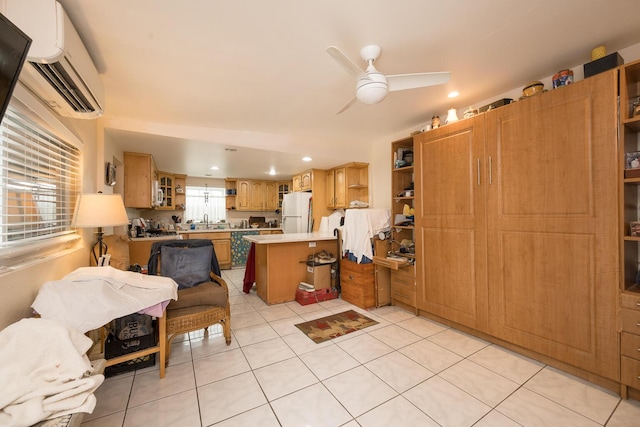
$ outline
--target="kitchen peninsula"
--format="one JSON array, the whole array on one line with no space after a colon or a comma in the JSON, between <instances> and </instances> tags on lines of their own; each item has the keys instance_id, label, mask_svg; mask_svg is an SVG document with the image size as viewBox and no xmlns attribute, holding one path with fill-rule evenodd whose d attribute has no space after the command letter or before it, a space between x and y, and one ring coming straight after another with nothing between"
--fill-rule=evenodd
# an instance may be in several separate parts
<instances>
[{"instance_id":1,"label":"kitchen peninsula","mask_svg":"<svg viewBox=\"0 0 640 427\"><path fill-rule=\"evenodd\" d=\"M255 280L258 296L268 304L275 304L295 300L296 291L300 282L306 280L307 267L306 263L309 256L324 250L339 258L337 237L330 232L314 232L312 233L292 233L250 236L244 236L245 239L255 244Z\"/></svg>"}]
</instances>

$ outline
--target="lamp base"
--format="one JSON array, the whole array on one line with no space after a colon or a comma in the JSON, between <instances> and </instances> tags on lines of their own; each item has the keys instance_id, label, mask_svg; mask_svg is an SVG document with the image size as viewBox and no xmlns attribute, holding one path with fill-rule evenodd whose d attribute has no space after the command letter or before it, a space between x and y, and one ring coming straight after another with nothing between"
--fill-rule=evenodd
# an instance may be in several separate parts
<instances>
[{"instance_id":1,"label":"lamp base","mask_svg":"<svg viewBox=\"0 0 640 427\"><path fill-rule=\"evenodd\" d=\"M108 246L103 240L103 235L104 235L102 227L98 227L98 231L96 232L97 236L97 241L93 245L91 249L91 253L96 264L96 266L100 266L99 260L106 254L108 250ZM98 254L96 254L96 247L98 250Z\"/></svg>"}]
</instances>

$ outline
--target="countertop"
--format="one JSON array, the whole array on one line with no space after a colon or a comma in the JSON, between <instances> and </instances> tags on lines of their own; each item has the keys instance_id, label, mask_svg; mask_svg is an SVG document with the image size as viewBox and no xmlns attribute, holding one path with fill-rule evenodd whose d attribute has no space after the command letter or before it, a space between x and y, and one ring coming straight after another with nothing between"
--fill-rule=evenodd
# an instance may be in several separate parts
<instances>
[{"instance_id":1,"label":"countertop","mask_svg":"<svg viewBox=\"0 0 640 427\"><path fill-rule=\"evenodd\" d=\"M258 231L256 232L265 231L282 231L282 228L235 228L213 229L185 230L176 230L177 235L163 235L144 237L140 237L130 238L134 241L157 240L163 240L180 239L182 235L189 234L209 233L226 232L237 232Z\"/></svg>"},{"instance_id":2,"label":"countertop","mask_svg":"<svg viewBox=\"0 0 640 427\"><path fill-rule=\"evenodd\" d=\"M269 244L286 243L301 242L327 240L335 240L338 238L331 232L313 232L311 233L287 233L281 234L259 235L251 235L243 236L244 239L257 244Z\"/></svg>"},{"instance_id":3,"label":"countertop","mask_svg":"<svg viewBox=\"0 0 640 427\"><path fill-rule=\"evenodd\" d=\"M273 231L282 230L282 228L278 228L274 227L268 228L223 228L219 229L215 228L207 229L185 230L178 230L177 233L180 234L192 234L200 233L223 232L232 232L261 231Z\"/></svg>"}]
</instances>

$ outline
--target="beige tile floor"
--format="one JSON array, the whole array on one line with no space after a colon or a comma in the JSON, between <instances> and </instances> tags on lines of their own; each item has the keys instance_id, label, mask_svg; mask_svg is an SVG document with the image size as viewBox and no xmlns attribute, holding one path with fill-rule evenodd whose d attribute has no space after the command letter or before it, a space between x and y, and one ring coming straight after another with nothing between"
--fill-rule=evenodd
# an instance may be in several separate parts
<instances>
[{"instance_id":1,"label":"beige tile floor","mask_svg":"<svg viewBox=\"0 0 640 427\"><path fill-rule=\"evenodd\" d=\"M233 344L226 346L219 328L213 328L207 337L203 332L192 333L173 345L166 377L160 380L157 366L108 378L96 393L98 404L93 414L85 416L83 425L87 427L110 426L354 426L484 426L640 426L640 402L622 400L616 394L538 362L395 307L384 307L366 312L379 325L317 345L293 326L297 323L350 309L363 311L339 299L301 307L297 302L268 306L252 292L249 296L241 292L244 269L223 271L231 292Z\"/></svg>"}]
</instances>

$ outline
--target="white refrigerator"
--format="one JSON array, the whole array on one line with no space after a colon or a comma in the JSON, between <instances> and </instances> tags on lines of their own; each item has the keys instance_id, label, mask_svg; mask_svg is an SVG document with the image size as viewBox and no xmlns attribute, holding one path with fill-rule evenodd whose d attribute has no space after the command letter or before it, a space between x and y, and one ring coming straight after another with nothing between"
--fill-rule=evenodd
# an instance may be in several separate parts
<instances>
[{"instance_id":1,"label":"white refrigerator","mask_svg":"<svg viewBox=\"0 0 640 427\"><path fill-rule=\"evenodd\" d=\"M311 232L313 228L312 209L312 202L311 193L301 192L295 192L284 195L283 199L282 210L283 214L282 219L282 226L284 233L304 233Z\"/></svg>"}]
</instances>

